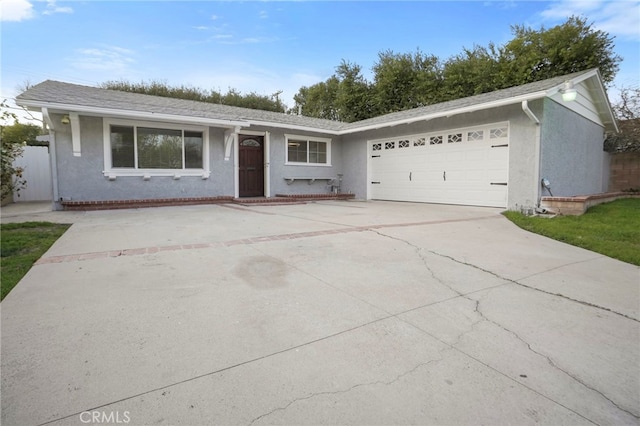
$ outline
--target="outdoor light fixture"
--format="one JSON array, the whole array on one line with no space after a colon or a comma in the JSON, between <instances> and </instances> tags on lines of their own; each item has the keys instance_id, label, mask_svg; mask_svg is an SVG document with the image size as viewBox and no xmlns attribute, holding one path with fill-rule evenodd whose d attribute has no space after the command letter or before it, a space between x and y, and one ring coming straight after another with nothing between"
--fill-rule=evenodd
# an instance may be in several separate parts
<instances>
[{"instance_id":1,"label":"outdoor light fixture","mask_svg":"<svg viewBox=\"0 0 640 426\"><path fill-rule=\"evenodd\" d=\"M570 81L566 81L560 91L562 93L562 97L563 101L568 102L574 101L575 100L577 96L577 92L574 87L574 84Z\"/></svg>"},{"instance_id":2,"label":"outdoor light fixture","mask_svg":"<svg viewBox=\"0 0 640 426\"><path fill-rule=\"evenodd\" d=\"M61 123L65 125L71 124L70 123L70 119L69 115L64 115L61 120Z\"/></svg>"}]
</instances>

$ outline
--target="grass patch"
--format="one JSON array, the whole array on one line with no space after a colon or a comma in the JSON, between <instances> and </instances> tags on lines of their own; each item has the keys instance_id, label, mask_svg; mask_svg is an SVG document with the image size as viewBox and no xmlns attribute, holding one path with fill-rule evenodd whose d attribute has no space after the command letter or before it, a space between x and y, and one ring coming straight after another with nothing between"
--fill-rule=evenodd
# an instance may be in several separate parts
<instances>
[{"instance_id":1,"label":"grass patch","mask_svg":"<svg viewBox=\"0 0 640 426\"><path fill-rule=\"evenodd\" d=\"M24 223L12 223L0 225L1 239L0 243L1 295L0 300L2 300L29 270L32 266L71 225L65 224L58 224L46 222L26 222Z\"/></svg>"},{"instance_id":2,"label":"grass patch","mask_svg":"<svg viewBox=\"0 0 640 426\"><path fill-rule=\"evenodd\" d=\"M640 266L640 199L628 198L630 199L622 199L589 208L586 213L580 216L560 216L552 218L530 217L517 212L510 211L503 213L506 217L522 229L552 238L569 244L587 249L629 263Z\"/></svg>"}]
</instances>

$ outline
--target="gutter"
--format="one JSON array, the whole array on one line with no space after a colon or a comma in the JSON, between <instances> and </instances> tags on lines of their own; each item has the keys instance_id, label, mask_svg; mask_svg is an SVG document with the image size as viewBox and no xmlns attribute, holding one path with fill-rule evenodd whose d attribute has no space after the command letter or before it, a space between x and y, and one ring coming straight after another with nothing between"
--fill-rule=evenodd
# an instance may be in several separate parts
<instances>
[{"instance_id":1,"label":"gutter","mask_svg":"<svg viewBox=\"0 0 640 426\"><path fill-rule=\"evenodd\" d=\"M43 119L48 126L50 135L49 144L50 164L52 183L52 196L53 200L52 202L53 206L52 210L58 210L59 194L57 167L56 136L55 129L47 108L42 108Z\"/></svg>"},{"instance_id":2,"label":"gutter","mask_svg":"<svg viewBox=\"0 0 640 426\"><path fill-rule=\"evenodd\" d=\"M103 117L137 118L146 120L193 124L208 125L216 127L234 128L238 126L250 126L249 122L245 120L236 120L214 119L200 117L186 116L129 110L104 108L67 104L59 104L46 102L30 101L26 101L17 99L16 104L22 106L33 108L47 109L48 111L59 110L65 113L76 112L85 115L93 115Z\"/></svg>"},{"instance_id":3,"label":"gutter","mask_svg":"<svg viewBox=\"0 0 640 426\"><path fill-rule=\"evenodd\" d=\"M523 111L536 126L535 139L535 160L534 171L536 175L534 181L534 192L536 200L536 209L540 209L541 195L541 175L540 171L541 163L541 130L540 121L534 113L530 110L527 100L523 100L521 106Z\"/></svg>"},{"instance_id":4,"label":"gutter","mask_svg":"<svg viewBox=\"0 0 640 426\"><path fill-rule=\"evenodd\" d=\"M445 110L433 113L407 118L338 130L327 129L287 123L282 123L248 119L236 120L213 119L176 115L117 109L111 109L68 104L57 104L45 102L22 100L16 100L18 105L29 107L54 109L69 112L77 112L87 115L122 117L161 121L207 125L232 129L238 126L242 127L261 126L305 131L340 136L369 130L373 130L424 121L492 108L511 105L520 102L542 98L548 95L546 90L505 99L482 103L450 110Z\"/></svg>"}]
</instances>

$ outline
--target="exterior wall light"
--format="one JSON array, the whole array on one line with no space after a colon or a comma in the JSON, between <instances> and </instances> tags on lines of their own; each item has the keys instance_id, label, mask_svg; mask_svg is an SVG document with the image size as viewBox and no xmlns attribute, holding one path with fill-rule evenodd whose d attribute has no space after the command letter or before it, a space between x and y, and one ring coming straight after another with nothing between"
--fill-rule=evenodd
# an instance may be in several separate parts
<instances>
[{"instance_id":1,"label":"exterior wall light","mask_svg":"<svg viewBox=\"0 0 640 426\"><path fill-rule=\"evenodd\" d=\"M61 120L61 123L65 125L71 124L70 123L70 119L69 115L64 115Z\"/></svg>"},{"instance_id":2,"label":"exterior wall light","mask_svg":"<svg viewBox=\"0 0 640 426\"><path fill-rule=\"evenodd\" d=\"M575 88L574 89L574 84L570 81L566 81L560 91L562 93L562 97L563 101L568 102L574 101L577 97L577 92Z\"/></svg>"}]
</instances>

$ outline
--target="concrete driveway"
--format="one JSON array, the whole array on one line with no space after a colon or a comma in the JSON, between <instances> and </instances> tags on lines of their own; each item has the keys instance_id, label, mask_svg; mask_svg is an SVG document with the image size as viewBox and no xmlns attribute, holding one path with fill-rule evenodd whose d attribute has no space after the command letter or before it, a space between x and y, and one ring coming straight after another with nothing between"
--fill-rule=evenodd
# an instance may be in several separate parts
<instances>
[{"instance_id":1,"label":"concrete driveway","mask_svg":"<svg viewBox=\"0 0 640 426\"><path fill-rule=\"evenodd\" d=\"M390 424L640 424L640 271L637 267L519 230L494 209L405 203L371 202L320 202L300 205L252 206L219 205L76 213L39 213L30 217L75 223L2 303L2 425L119 423L135 425Z\"/></svg>"}]
</instances>

